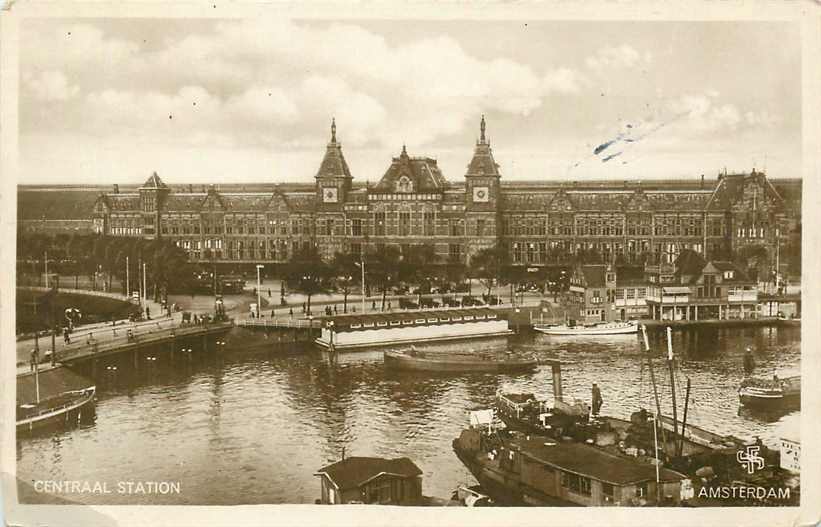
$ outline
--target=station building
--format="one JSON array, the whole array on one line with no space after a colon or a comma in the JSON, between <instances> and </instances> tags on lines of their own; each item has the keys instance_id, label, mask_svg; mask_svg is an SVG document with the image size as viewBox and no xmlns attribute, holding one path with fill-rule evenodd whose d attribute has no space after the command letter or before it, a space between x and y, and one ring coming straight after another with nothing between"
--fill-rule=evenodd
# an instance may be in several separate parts
<instances>
[{"instance_id":1,"label":"station building","mask_svg":"<svg viewBox=\"0 0 821 527\"><path fill-rule=\"evenodd\" d=\"M760 171L707 178L631 181L505 181L495 160L482 117L478 137L460 181L448 180L432 157L410 155L404 146L390 161L378 184L370 185L357 180L345 159L334 123L313 184L213 185L196 189L192 186L170 186L154 173L140 186L101 192L94 202L91 214L94 232L109 236L171 239L187 252L191 261L234 265L282 264L304 246L315 246L323 257L329 259L337 252L358 253L382 245L396 245L404 255L422 245L432 245L439 263L467 263L478 250L499 244L508 251L512 264L530 271L565 262L582 251L595 252L601 261L625 264L672 263L685 248L697 252L706 260L723 258L747 244L763 246L773 260L778 240L800 223L800 179L771 180Z\"/></svg>"}]
</instances>

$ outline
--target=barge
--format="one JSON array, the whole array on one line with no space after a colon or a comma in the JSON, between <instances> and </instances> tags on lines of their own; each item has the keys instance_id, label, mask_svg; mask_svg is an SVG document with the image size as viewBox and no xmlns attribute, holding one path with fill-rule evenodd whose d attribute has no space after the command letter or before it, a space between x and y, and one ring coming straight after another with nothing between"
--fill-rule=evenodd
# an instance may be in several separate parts
<instances>
[{"instance_id":1,"label":"barge","mask_svg":"<svg viewBox=\"0 0 821 527\"><path fill-rule=\"evenodd\" d=\"M408 351L385 351L384 356L385 367L405 370L441 373L477 373L482 372L511 373L533 371L538 365L537 359L518 358L509 353L504 355L497 354L464 352L460 353L450 352L442 352L432 353L412 349Z\"/></svg>"},{"instance_id":2,"label":"barge","mask_svg":"<svg viewBox=\"0 0 821 527\"><path fill-rule=\"evenodd\" d=\"M318 345L327 349L342 350L416 343L506 336L512 333L504 316L490 308L454 308L426 310L386 312L371 314L353 314L328 317L323 319L321 334L314 342Z\"/></svg>"}]
</instances>

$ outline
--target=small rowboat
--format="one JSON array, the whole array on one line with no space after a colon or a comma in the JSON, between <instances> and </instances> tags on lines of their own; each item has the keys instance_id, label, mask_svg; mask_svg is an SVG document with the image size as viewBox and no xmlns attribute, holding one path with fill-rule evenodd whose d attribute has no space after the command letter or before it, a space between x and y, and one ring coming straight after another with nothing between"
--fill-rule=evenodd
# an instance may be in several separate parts
<instances>
[{"instance_id":1,"label":"small rowboat","mask_svg":"<svg viewBox=\"0 0 821 527\"><path fill-rule=\"evenodd\" d=\"M508 356L489 355L474 353L428 353L412 350L406 352L402 351L385 351L384 356L385 367L406 370L437 372L518 372L531 371L537 367L538 361L534 359L515 358Z\"/></svg>"},{"instance_id":2,"label":"small rowboat","mask_svg":"<svg viewBox=\"0 0 821 527\"><path fill-rule=\"evenodd\" d=\"M534 326L534 330L550 335L557 335L565 336L578 335L578 336L595 335L631 334L638 332L638 325L632 321L622 322L599 323L587 325L540 325Z\"/></svg>"}]
</instances>

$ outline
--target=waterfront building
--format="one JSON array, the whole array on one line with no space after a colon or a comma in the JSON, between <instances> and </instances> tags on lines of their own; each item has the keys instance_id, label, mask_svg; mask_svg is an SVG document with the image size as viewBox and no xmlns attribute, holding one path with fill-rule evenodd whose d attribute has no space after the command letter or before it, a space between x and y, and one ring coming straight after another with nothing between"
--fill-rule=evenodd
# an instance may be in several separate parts
<instances>
[{"instance_id":1,"label":"waterfront building","mask_svg":"<svg viewBox=\"0 0 821 527\"><path fill-rule=\"evenodd\" d=\"M571 275L567 298L571 307L568 316L583 324L643 318L647 316L648 310L646 302L647 283L642 273L638 273L635 267L594 264L592 265L577 265Z\"/></svg>"},{"instance_id":2,"label":"waterfront building","mask_svg":"<svg viewBox=\"0 0 821 527\"><path fill-rule=\"evenodd\" d=\"M372 457L353 457L346 458L320 469L315 475L321 478L321 504L330 504L358 503L392 505L412 505L419 504L422 498L422 470L407 457L392 459Z\"/></svg>"},{"instance_id":3,"label":"waterfront building","mask_svg":"<svg viewBox=\"0 0 821 527\"><path fill-rule=\"evenodd\" d=\"M793 231L800 222L800 180L771 180L756 169L747 174L720 174L714 179L705 178L633 181L505 181L495 160L482 117L478 138L461 181L447 180L434 158L410 155L404 145L376 184L363 184L346 162L334 124L313 184L213 185L201 188L169 186L155 172L141 186L100 193L91 210L94 232L109 236L171 239L187 252L191 261L252 268L256 263L282 264L304 246L315 246L325 259L337 252L357 253L380 246L395 245L404 255L424 244L432 247L439 263L467 263L478 250L498 244L506 249L513 267L529 270L581 260L622 264L671 263L686 248L700 253L705 259L726 259L745 246L762 246L768 262L775 262L778 239Z\"/></svg>"},{"instance_id":4,"label":"waterfront building","mask_svg":"<svg viewBox=\"0 0 821 527\"><path fill-rule=\"evenodd\" d=\"M758 314L758 287L756 282L734 263L726 261L706 261L697 253L690 251L684 253L673 263L646 267L648 285L646 301L649 307L650 317L655 320L671 320L740 319L756 318Z\"/></svg>"}]
</instances>

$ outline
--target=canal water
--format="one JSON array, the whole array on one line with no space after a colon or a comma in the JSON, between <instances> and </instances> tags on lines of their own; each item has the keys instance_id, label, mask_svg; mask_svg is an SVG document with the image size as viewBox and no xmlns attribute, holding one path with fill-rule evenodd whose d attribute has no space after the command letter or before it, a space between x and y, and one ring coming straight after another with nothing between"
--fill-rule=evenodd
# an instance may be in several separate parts
<instances>
[{"instance_id":1,"label":"canal water","mask_svg":"<svg viewBox=\"0 0 821 527\"><path fill-rule=\"evenodd\" d=\"M381 350L342 353L334 360L314 348L274 347L271 340L234 331L221 352L177 353L174 358L159 353L134 373L127 361L98 366L96 419L78 428L18 438L17 453L20 499L24 502L48 502L54 499L30 489L39 480L105 482L108 494L61 494L62 500L100 504L212 504L313 503L321 491L315 471L345 455L409 457L423 470L423 493L447 498L459 483L474 482L452 451L451 442L466 424L469 410L489 407L498 388L552 397L550 366L527 375L430 375L390 372L383 367ZM742 377L742 353L748 345L754 349L759 375L771 376L773 372L798 371L800 359L800 328L747 328L674 332L673 345L677 355L676 392L681 416L687 377L693 383L687 421L704 428L745 438L759 437L774 448L787 423L797 421L798 412L765 414L739 410L736 389ZM646 361L635 335L602 338L552 337L530 333L505 340L440 345L437 349L474 347L512 349L518 354L563 361L564 395L589 401L591 382L598 382L604 399L603 413L625 417L640 407L653 408L654 400ZM665 365L666 343L661 331L650 340L655 352L654 369L664 413L670 414L670 377ZM180 494L120 494L117 489L120 481L179 481Z\"/></svg>"}]
</instances>

